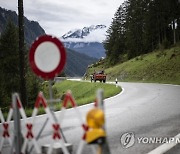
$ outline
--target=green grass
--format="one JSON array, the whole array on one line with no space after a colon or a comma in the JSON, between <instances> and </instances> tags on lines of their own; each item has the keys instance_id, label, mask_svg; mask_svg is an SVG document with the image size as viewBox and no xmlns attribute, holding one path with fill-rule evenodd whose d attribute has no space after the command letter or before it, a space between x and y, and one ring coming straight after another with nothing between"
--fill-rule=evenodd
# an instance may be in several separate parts
<instances>
[{"instance_id":1,"label":"green grass","mask_svg":"<svg viewBox=\"0 0 180 154\"><path fill-rule=\"evenodd\" d=\"M108 80L115 80L116 77L120 81L141 82L148 82L163 83L176 84L180 84L180 47L173 47L173 48L165 50L161 50L155 51L151 53L143 55L140 56L125 62L106 69L105 68L105 72L108 76ZM90 68L87 74L91 74L94 70L98 70L105 67L102 65L98 65L100 66Z\"/></svg>"},{"instance_id":2,"label":"green grass","mask_svg":"<svg viewBox=\"0 0 180 154\"><path fill-rule=\"evenodd\" d=\"M109 84L97 83L82 82L74 81L63 81L65 82L58 83L53 86L53 89L55 93L55 97L57 98L61 98L64 92L65 92L70 89L71 90L74 97L78 105L81 105L89 103L94 101L96 97L96 91L100 88L104 90L104 98L107 98L113 96L117 94L121 91L121 88L114 85Z\"/></svg>"},{"instance_id":3,"label":"green grass","mask_svg":"<svg viewBox=\"0 0 180 154\"><path fill-rule=\"evenodd\" d=\"M86 104L93 102L96 98L96 91L101 88L102 89L104 90L104 98L107 98L115 95L121 92L121 88L114 85L101 83L93 83L87 82L71 81L65 80L65 81L57 83L53 85L53 90L54 98L61 99L62 95L66 93L69 90L71 90L72 94L74 97L78 106ZM45 81L42 86L42 90L46 99L50 98L49 97L48 83L49 82ZM55 111L57 111L61 109L62 100L61 102L53 103L53 107ZM32 115L33 109L34 108L25 108L26 115L29 117ZM38 115L46 113L45 112L43 108L41 106L38 111ZM4 117L7 118L8 110L7 112L3 112ZM70 107L72 106L67 106ZM35 100L34 101L35 103Z\"/></svg>"},{"instance_id":4,"label":"green grass","mask_svg":"<svg viewBox=\"0 0 180 154\"><path fill-rule=\"evenodd\" d=\"M93 102L96 98L96 91L100 88L104 90L104 98L107 98L115 95L119 93L120 93L121 89L120 87L116 87L115 85L100 83L79 82L77 81L67 81L67 80L62 82L54 84L53 87L54 98L61 99L62 95L68 91L69 90L71 90L74 97L78 106L85 104L87 104ZM49 97L48 93L49 93L48 87L48 83L46 80L42 86L42 90L46 99L50 98ZM53 109L56 111L60 110L61 108L62 101L55 103L53 103ZM34 108L25 108L26 115L29 117L32 115L33 109ZM46 113L45 112L43 108L41 106L38 111L38 115ZM7 118L8 113L8 109L6 112L3 112L4 117ZM72 106L67 106L70 107ZM35 100L34 101L35 103Z\"/></svg>"}]
</instances>

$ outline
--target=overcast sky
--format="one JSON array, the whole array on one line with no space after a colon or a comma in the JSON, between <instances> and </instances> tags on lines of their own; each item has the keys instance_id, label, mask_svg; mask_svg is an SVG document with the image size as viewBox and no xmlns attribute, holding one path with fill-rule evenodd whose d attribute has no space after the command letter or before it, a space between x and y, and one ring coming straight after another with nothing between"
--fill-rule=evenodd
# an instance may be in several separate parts
<instances>
[{"instance_id":1,"label":"overcast sky","mask_svg":"<svg viewBox=\"0 0 180 154\"><path fill-rule=\"evenodd\" d=\"M24 0L24 12L26 17L30 20L38 21L43 28L46 32L47 34L51 34L55 35L59 37L66 33L70 30L79 28L83 28L85 26L95 25L99 24L103 24L107 26L109 26L115 13L117 9L124 0ZM4 8L13 10L17 12L17 1L19 0L0 0L0 6Z\"/></svg>"}]
</instances>

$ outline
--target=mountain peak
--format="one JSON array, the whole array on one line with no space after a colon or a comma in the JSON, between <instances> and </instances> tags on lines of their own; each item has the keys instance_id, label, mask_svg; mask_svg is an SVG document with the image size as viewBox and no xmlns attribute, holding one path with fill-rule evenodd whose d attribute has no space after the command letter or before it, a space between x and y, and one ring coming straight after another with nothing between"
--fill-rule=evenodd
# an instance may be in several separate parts
<instances>
[{"instance_id":1,"label":"mountain peak","mask_svg":"<svg viewBox=\"0 0 180 154\"><path fill-rule=\"evenodd\" d=\"M104 25L90 25L92 26L81 28L83 29L79 29L71 30L67 33L62 36L62 37L64 40L67 39L71 38L72 39L76 38L77 39L82 39L86 37L92 33L93 32L99 30L106 30L106 26Z\"/></svg>"}]
</instances>

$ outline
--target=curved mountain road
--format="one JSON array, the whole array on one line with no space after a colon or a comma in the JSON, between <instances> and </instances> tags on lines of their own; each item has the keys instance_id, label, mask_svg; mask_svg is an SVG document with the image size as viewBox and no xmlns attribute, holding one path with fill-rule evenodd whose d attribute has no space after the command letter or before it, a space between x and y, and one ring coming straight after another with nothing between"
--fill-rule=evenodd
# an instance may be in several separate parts
<instances>
[{"instance_id":1,"label":"curved mountain road","mask_svg":"<svg viewBox=\"0 0 180 154\"><path fill-rule=\"evenodd\" d=\"M124 89L123 94L114 97L106 101L106 108L107 128L109 136L110 147L113 154L119 153L128 154L136 153L137 154L143 154L149 152L160 145L162 145L157 143L153 144L148 144L144 139L144 143L138 143L137 138L146 137L144 138L151 137L173 137L180 133L180 86L166 85L157 84L135 83L119 83ZM120 143L120 138L122 134L127 132L133 132L135 136L135 142L134 146L127 148L129 149L122 148L122 145Z\"/></svg>"},{"instance_id":2,"label":"curved mountain road","mask_svg":"<svg viewBox=\"0 0 180 154\"><path fill-rule=\"evenodd\" d=\"M123 92L111 98L105 100L105 105L106 127L107 128L108 140L111 151L112 154L144 154L149 152L162 144L159 143L147 143L145 139L144 142L139 143L138 138L160 137L163 138L173 137L180 133L180 86L170 85L155 84L145 83L118 83L123 88ZM73 144L73 148L76 150L83 133L82 129L79 122L73 109L69 109L66 113L65 118L61 126L67 140ZM120 139L123 134L128 132L132 132L135 136L135 144L128 148L123 148ZM46 127L41 138L38 142L42 145L46 143L50 143L51 137L51 127ZM34 127L35 132L38 132L44 121L46 119L46 115L42 115L44 116L39 116ZM79 108L84 120L85 120L85 116L88 110L92 108L94 104L90 104L79 107ZM90 146L85 145L84 149L83 154L91 154L92 152ZM173 149L171 153L179 153L177 148ZM60 112L56 112L57 116Z\"/></svg>"}]
</instances>

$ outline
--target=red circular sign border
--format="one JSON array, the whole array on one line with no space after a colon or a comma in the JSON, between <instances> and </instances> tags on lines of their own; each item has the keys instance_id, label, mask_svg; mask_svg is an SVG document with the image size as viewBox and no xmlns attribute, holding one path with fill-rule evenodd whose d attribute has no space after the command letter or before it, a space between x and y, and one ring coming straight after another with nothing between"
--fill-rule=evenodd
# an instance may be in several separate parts
<instances>
[{"instance_id":1,"label":"red circular sign border","mask_svg":"<svg viewBox=\"0 0 180 154\"><path fill-rule=\"evenodd\" d=\"M62 43L57 38L50 35L42 35L44 36L40 36L32 45L29 53L29 59L30 65L34 73L43 78L47 80L50 79L52 79L60 73L63 69L66 62L66 52L64 47ZM34 57L37 48L41 43L46 42L48 41L53 43L58 47L59 51L59 52L61 56L61 60L60 60L58 65L53 71L49 72L44 72L39 69L35 63L35 55Z\"/></svg>"}]
</instances>

